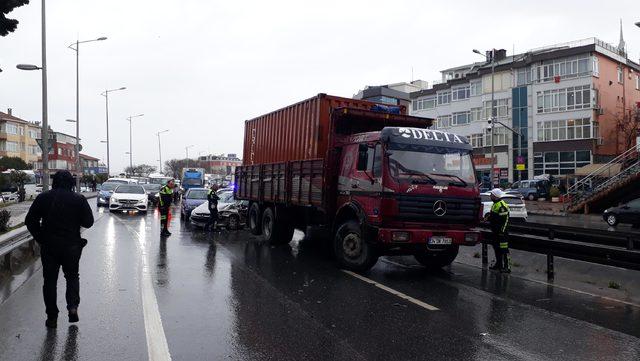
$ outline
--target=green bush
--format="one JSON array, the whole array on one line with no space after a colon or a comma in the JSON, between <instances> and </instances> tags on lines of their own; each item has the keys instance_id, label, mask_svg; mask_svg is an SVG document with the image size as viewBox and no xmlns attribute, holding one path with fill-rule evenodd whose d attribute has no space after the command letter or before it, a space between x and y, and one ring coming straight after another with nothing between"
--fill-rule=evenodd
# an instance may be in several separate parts
<instances>
[{"instance_id":1,"label":"green bush","mask_svg":"<svg viewBox=\"0 0 640 361\"><path fill-rule=\"evenodd\" d=\"M11 215L9 211L2 209L4 210L0 210L0 232L5 232L8 230L9 222Z\"/></svg>"},{"instance_id":2,"label":"green bush","mask_svg":"<svg viewBox=\"0 0 640 361\"><path fill-rule=\"evenodd\" d=\"M558 187L556 186L552 186L549 193L552 198L559 197L560 195L560 191Z\"/></svg>"}]
</instances>

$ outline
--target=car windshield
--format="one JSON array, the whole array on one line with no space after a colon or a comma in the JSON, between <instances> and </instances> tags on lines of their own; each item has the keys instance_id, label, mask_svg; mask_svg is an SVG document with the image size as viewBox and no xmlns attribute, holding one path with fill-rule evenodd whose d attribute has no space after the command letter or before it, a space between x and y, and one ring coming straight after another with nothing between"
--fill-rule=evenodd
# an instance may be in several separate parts
<instances>
[{"instance_id":1,"label":"car windshield","mask_svg":"<svg viewBox=\"0 0 640 361\"><path fill-rule=\"evenodd\" d=\"M517 197L504 197L503 200L509 205L522 205L524 202L521 198Z\"/></svg>"},{"instance_id":2,"label":"car windshield","mask_svg":"<svg viewBox=\"0 0 640 361\"><path fill-rule=\"evenodd\" d=\"M202 200L203 199L207 199L208 190L202 189L192 189L191 191L190 189L186 195L187 200L188 199L198 199Z\"/></svg>"},{"instance_id":3,"label":"car windshield","mask_svg":"<svg viewBox=\"0 0 640 361\"><path fill-rule=\"evenodd\" d=\"M101 189L101 190L106 191L112 191L121 184L117 183L103 183Z\"/></svg>"},{"instance_id":4,"label":"car windshield","mask_svg":"<svg viewBox=\"0 0 640 361\"><path fill-rule=\"evenodd\" d=\"M145 191L150 192L157 192L160 190L161 186L160 184L146 184L142 187L144 187Z\"/></svg>"},{"instance_id":5,"label":"car windshield","mask_svg":"<svg viewBox=\"0 0 640 361\"><path fill-rule=\"evenodd\" d=\"M120 185L115 189L115 193L139 194L145 194L144 188L142 186L138 185Z\"/></svg>"},{"instance_id":6,"label":"car windshield","mask_svg":"<svg viewBox=\"0 0 640 361\"><path fill-rule=\"evenodd\" d=\"M431 184L442 184L466 187L475 185L475 177L470 154L465 151L450 150L452 152L437 153L403 150L389 150L389 168L392 176L397 179L410 179L414 183L423 182Z\"/></svg>"},{"instance_id":7,"label":"car windshield","mask_svg":"<svg viewBox=\"0 0 640 361\"><path fill-rule=\"evenodd\" d=\"M130 182L126 180L113 179L109 179L108 182L112 183L123 184L127 184Z\"/></svg>"},{"instance_id":8,"label":"car windshield","mask_svg":"<svg viewBox=\"0 0 640 361\"><path fill-rule=\"evenodd\" d=\"M171 178L149 178L148 182L150 183L148 184L154 184L165 185L168 181Z\"/></svg>"},{"instance_id":9,"label":"car windshield","mask_svg":"<svg viewBox=\"0 0 640 361\"><path fill-rule=\"evenodd\" d=\"M185 185L198 185L202 186L202 180L200 179L196 179L192 178L190 179L185 179L183 183Z\"/></svg>"},{"instance_id":10,"label":"car windshield","mask_svg":"<svg viewBox=\"0 0 640 361\"><path fill-rule=\"evenodd\" d=\"M230 203L234 202L233 192L224 192L218 195L220 199L219 200L220 203Z\"/></svg>"}]
</instances>

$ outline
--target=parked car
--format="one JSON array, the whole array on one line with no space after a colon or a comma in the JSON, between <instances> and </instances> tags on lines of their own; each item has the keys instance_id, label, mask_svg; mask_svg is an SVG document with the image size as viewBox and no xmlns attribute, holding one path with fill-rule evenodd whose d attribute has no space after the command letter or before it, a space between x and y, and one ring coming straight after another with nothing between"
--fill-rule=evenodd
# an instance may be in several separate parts
<instances>
[{"instance_id":1,"label":"parked car","mask_svg":"<svg viewBox=\"0 0 640 361\"><path fill-rule=\"evenodd\" d=\"M97 198L97 207L105 206L109 206L109 200L114 191L121 183L106 182L99 186Z\"/></svg>"},{"instance_id":2,"label":"parked car","mask_svg":"<svg viewBox=\"0 0 640 361\"><path fill-rule=\"evenodd\" d=\"M190 216L192 211L197 207L204 203L208 204L207 199L207 195L209 190L205 188L192 188L187 190L184 196L182 197L180 218L184 220L188 220Z\"/></svg>"},{"instance_id":3,"label":"parked car","mask_svg":"<svg viewBox=\"0 0 640 361\"><path fill-rule=\"evenodd\" d=\"M615 226L619 223L627 223L636 226L640 225L640 198L638 198L620 206L614 207L609 208L604 211L603 215L603 219L611 226Z\"/></svg>"},{"instance_id":4,"label":"parked car","mask_svg":"<svg viewBox=\"0 0 640 361\"><path fill-rule=\"evenodd\" d=\"M523 181L514 182L511 187L507 192L518 192L524 197L529 200L534 200L540 198L546 198L549 193L549 181L543 180L521 180Z\"/></svg>"},{"instance_id":5,"label":"parked car","mask_svg":"<svg viewBox=\"0 0 640 361\"><path fill-rule=\"evenodd\" d=\"M509 210L509 218L515 220L519 220L526 221L528 214L526 208L525 202L520 195L512 194L507 193L502 199L508 204ZM483 217L490 212L493 202L490 197L490 193L486 192L480 194L482 205L483 203Z\"/></svg>"},{"instance_id":6,"label":"parked car","mask_svg":"<svg viewBox=\"0 0 640 361\"><path fill-rule=\"evenodd\" d=\"M219 218L216 226L223 226L231 230L235 230L239 229L246 223L246 219L248 202L236 200L234 197L233 192L224 192L219 195L218 207ZM209 214L208 203L206 202L197 207L191 212L190 223L195 226L200 227L204 227L207 223L209 219Z\"/></svg>"},{"instance_id":7,"label":"parked car","mask_svg":"<svg viewBox=\"0 0 640 361\"><path fill-rule=\"evenodd\" d=\"M158 204L159 200L159 194L160 188L163 186L160 184L152 184L148 183L143 185L143 187L145 190L149 199L150 204L154 205L154 206Z\"/></svg>"},{"instance_id":8,"label":"parked car","mask_svg":"<svg viewBox=\"0 0 640 361\"><path fill-rule=\"evenodd\" d=\"M137 184L121 184L116 187L109 201L109 208L110 212L121 211L137 211L143 214L147 212L148 206L148 198L147 194L142 186Z\"/></svg>"},{"instance_id":9,"label":"parked car","mask_svg":"<svg viewBox=\"0 0 640 361\"><path fill-rule=\"evenodd\" d=\"M125 178L113 177L114 178L110 178L104 183L115 183L124 184L137 183L137 180L129 178Z\"/></svg>"}]
</instances>

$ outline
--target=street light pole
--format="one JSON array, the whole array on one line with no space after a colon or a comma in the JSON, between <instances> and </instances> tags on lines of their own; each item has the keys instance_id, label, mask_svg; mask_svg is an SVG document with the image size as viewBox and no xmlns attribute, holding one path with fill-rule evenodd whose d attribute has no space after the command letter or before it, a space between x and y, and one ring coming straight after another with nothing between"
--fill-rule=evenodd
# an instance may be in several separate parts
<instances>
[{"instance_id":1,"label":"street light pole","mask_svg":"<svg viewBox=\"0 0 640 361\"><path fill-rule=\"evenodd\" d=\"M77 38L76 42L68 46L68 48L76 52L76 116L75 120L76 126L76 140L75 153L76 161L76 191L80 193L80 177L82 173L80 157L80 142L79 129L80 125L79 104L79 44L83 43L99 41L106 40L106 37L100 37L100 38L84 41L79 41Z\"/></svg>"},{"instance_id":2,"label":"street light pole","mask_svg":"<svg viewBox=\"0 0 640 361\"><path fill-rule=\"evenodd\" d=\"M159 172L162 173L162 164L161 145L161 141L160 136L161 134L169 131L167 128L166 130L160 131L156 133L157 137L158 137L159 155Z\"/></svg>"},{"instance_id":3,"label":"street light pole","mask_svg":"<svg viewBox=\"0 0 640 361\"><path fill-rule=\"evenodd\" d=\"M120 88L107 90L106 91L100 94L105 97L105 104L106 126L106 139L107 155L106 153L107 159L107 176L110 176L110 149L109 144L110 146L109 139L109 121L108 108L109 110L108 103L108 96L110 92L118 91L127 89L125 88L127 87L122 87Z\"/></svg>"},{"instance_id":4,"label":"street light pole","mask_svg":"<svg viewBox=\"0 0 640 361\"><path fill-rule=\"evenodd\" d=\"M46 59L46 11L45 0L42 0L41 14L42 28L42 48L41 52L42 58L42 130L42 160L43 164L42 168L43 178L42 182L43 186L43 191L47 191L49 188L49 172L48 161L49 143L48 120L47 70Z\"/></svg>"},{"instance_id":5,"label":"street light pole","mask_svg":"<svg viewBox=\"0 0 640 361\"><path fill-rule=\"evenodd\" d=\"M133 168L132 155L132 118L144 116L144 114L140 114L131 116L128 117L130 132L130 137L129 141L130 145L129 155L130 159L130 170L134 169Z\"/></svg>"}]
</instances>

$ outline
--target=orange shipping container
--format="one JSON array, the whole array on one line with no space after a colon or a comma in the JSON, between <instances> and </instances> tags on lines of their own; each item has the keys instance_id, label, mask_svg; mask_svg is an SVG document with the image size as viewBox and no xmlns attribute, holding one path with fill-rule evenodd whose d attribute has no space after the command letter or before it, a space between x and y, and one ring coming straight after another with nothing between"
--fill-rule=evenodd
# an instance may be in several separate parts
<instances>
[{"instance_id":1,"label":"orange shipping container","mask_svg":"<svg viewBox=\"0 0 640 361\"><path fill-rule=\"evenodd\" d=\"M261 116L245 122L245 132L243 158L243 165L249 165L282 162L294 160L304 160L324 158L327 150L329 137L331 109L342 107L370 110L375 103L361 100L337 97L324 94L320 94L314 97ZM401 105L401 114L407 113L405 107Z\"/></svg>"}]
</instances>

